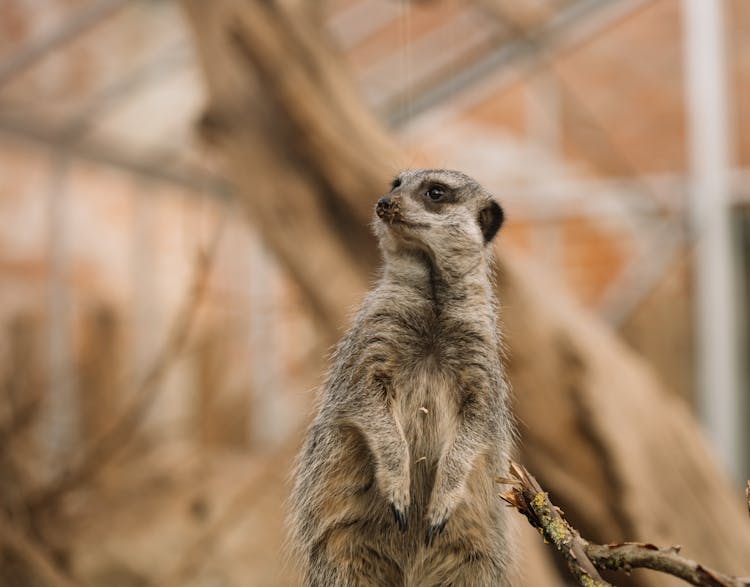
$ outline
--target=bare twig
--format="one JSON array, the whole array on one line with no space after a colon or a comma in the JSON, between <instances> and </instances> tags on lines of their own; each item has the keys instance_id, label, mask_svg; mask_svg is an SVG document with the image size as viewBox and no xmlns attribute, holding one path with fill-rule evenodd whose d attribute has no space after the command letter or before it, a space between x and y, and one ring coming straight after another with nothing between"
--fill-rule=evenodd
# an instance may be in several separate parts
<instances>
[{"instance_id":1,"label":"bare twig","mask_svg":"<svg viewBox=\"0 0 750 587\"><path fill-rule=\"evenodd\" d=\"M670 574L696 586L721 587L743 587L747 584L742 581L711 570L694 561L681 556L679 546L660 548L651 544L639 543L623 543L625 544L602 545L588 544L586 551L591 560L600 568L628 571L632 568L645 568Z\"/></svg>"},{"instance_id":2,"label":"bare twig","mask_svg":"<svg viewBox=\"0 0 750 587\"><path fill-rule=\"evenodd\" d=\"M610 585L601 579L594 568L629 571L634 568L645 568L669 574L699 587L750 587L750 582L723 574L708 568L679 554L680 547L660 548L650 544L634 543L599 545L589 543L567 522L558 508L554 506L535 478L521 465L510 463L511 478L498 478L496 482L512 486L501 495L502 499L517 509L563 554L572 573L582 586Z\"/></svg>"},{"instance_id":3,"label":"bare twig","mask_svg":"<svg viewBox=\"0 0 750 587\"><path fill-rule=\"evenodd\" d=\"M8 451L14 440L36 420L41 402L39 396L33 396L25 401L24 403L15 409L11 417L6 421L0 422L0 453Z\"/></svg>"},{"instance_id":4,"label":"bare twig","mask_svg":"<svg viewBox=\"0 0 750 587\"><path fill-rule=\"evenodd\" d=\"M180 355L188 341L199 308L203 299L214 256L223 224L220 224L208 248L199 250L192 284L182 308L178 311L166 342L156 357L139 386L132 403L112 426L95 442L91 443L90 447L77 462L49 484L36 493L31 495L27 502L31 509L42 508L56 503L60 498L96 474L130 439L157 396L154 390L163 379L176 358Z\"/></svg>"},{"instance_id":5,"label":"bare twig","mask_svg":"<svg viewBox=\"0 0 750 587\"><path fill-rule=\"evenodd\" d=\"M513 483L511 489L501 494L502 499L525 515L531 524L542 532L547 540L551 542L564 557L570 571L582 586L589 587L612 587L603 580L584 550L588 543L565 521L558 509L551 502L536 480L521 465L511 462L510 467L511 479L497 479L501 483Z\"/></svg>"},{"instance_id":6,"label":"bare twig","mask_svg":"<svg viewBox=\"0 0 750 587\"><path fill-rule=\"evenodd\" d=\"M291 434L284 445L265 461L258 469L251 480L232 498L218 517L185 551L177 566L147 584L147 587L179 587L186 584L191 576L195 576L204 564L212 559L222 536L227 535L233 527L245 521L247 513L255 501L262 497L267 490L267 476L277 469L279 460L287 460L291 451L298 447L299 433Z\"/></svg>"},{"instance_id":7,"label":"bare twig","mask_svg":"<svg viewBox=\"0 0 750 587\"><path fill-rule=\"evenodd\" d=\"M0 454L9 452L14 443L37 419L42 397L40 381L38 376L39 367L36 361L33 319L24 314L18 314L12 319L8 329L8 336L10 344L8 362L10 369L7 373L3 373L0 385L5 417L0 420Z\"/></svg>"},{"instance_id":8,"label":"bare twig","mask_svg":"<svg viewBox=\"0 0 750 587\"><path fill-rule=\"evenodd\" d=\"M745 490L745 494L748 508L748 513L750 516L750 480L747 480L747 485Z\"/></svg>"},{"instance_id":9,"label":"bare twig","mask_svg":"<svg viewBox=\"0 0 750 587\"><path fill-rule=\"evenodd\" d=\"M26 563L31 571L49 587L80 587L80 583L72 580L63 574L42 549L39 544L27 536L21 531L4 520L0 518L0 546L9 550Z\"/></svg>"}]
</instances>

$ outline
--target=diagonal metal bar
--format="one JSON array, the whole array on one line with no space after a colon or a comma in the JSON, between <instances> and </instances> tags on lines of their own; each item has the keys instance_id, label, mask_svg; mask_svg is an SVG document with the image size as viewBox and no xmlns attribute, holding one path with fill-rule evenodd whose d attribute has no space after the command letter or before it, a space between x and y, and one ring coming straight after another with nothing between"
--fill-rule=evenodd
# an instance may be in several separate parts
<instances>
[{"instance_id":1,"label":"diagonal metal bar","mask_svg":"<svg viewBox=\"0 0 750 587\"><path fill-rule=\"evenodd\" d=\"M130 0L99 0L86 6L77 12L60 26L41 38L33 40L16 52L10 55L4 62L0 63L0 88L16 75L32 65L47 53L59 48L111 15L128 4Z\"/></svg>"},{"instance_id":2,"label":"diagonal metal bar","mask_svg":"<svg viewBox=\"0 0 750 587\"><path fill-rule=\"evenodd\" d=\"M589 37L610 23L618 20L640 8L647 0L578 0L571 6L562 10L534 33L534 39L518 38L502 45L486 54L469 65L441 78L441 81L418 96L412 97L408 112L396 105L386 113L386 119L392 127L400 127L416 116L453 98L474 87L490 75L503 68L522 63L537 54L540 48L555 49L573 44L583 38ZM398 105L402 101L398 96L394 96L390 103ZM591 22L596 14L602 14L601 18Z\"/></svg>"},{"instance_id":3,"label":"diagonal metal bar","mask_svg":"<svg viewBox=\"0 0 750 587\"><path fill-rule=\"evenodd\" d=\"M491 22L474 6L468 6L440 27L422 34L414 39L409 38L406 47L392 52L364 70L361 81L367 95L377 110L389 113L399 111L408 119L413 95L423 95L447 79L452 84L464 67L479 60L495 47L509 40L508 33L499 26ZM403 82L393 77L393 72L403 70Z\"/></svg>"},{"instance_id":4,"label":"diagonal metal bar","mask_svg":"<svg viewBox=\"0 0 750 587\"><path fill-rule=\"evenodd\" d=\"M620 175L638 176L637 170L624 152L619 148L609 132L598 120L588 107L586 101L572 85L565 82L564 77L556 73L554 75L558 83L558 89L564 92L569 102L575 109L576 114L582 116L591 127L596 130L595 141L577 141L578 145L590 153L599 152L604 154ZM544 40L536 30L527 30L513 18L498 0L483 0L490 15L513 30L518 39L529 43L539 56L539 65L547 68L554 73L555 71L550 57L546 55ZM644 193L650 193L648 184L644 184ZM628 11L633 11L633 2L626 6Z\"/></svg>"}]
</instances>

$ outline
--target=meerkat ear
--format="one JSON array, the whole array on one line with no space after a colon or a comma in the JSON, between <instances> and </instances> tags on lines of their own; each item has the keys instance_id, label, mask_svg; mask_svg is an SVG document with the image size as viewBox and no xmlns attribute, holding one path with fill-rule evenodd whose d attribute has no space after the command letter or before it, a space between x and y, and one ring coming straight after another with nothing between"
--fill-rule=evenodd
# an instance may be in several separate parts
<instances>
[{"instance_id":1,"label":"meerkat ear","mask_svg":"<svg viewBox=\"0 0 750 587\"><path fill-rule=\"evenodd\" d=\"M504 212L500 205L493 200L480 211L478 221L484 237L485 244L490 242L494 237L504 222Z\"/></svg>"}]
</instances>

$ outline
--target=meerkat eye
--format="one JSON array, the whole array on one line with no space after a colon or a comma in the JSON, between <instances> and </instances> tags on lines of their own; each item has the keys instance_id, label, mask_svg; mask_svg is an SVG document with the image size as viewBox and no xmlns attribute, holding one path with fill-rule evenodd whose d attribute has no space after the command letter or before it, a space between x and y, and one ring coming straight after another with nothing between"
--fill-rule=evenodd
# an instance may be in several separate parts
<instances>
[{"instance_id":1,"label":"meerkat eye","mask_svg":"<svg viewBox=\"0 0 750 587\"><path fill-rule=\"evenodd\" d=\"M391 188L392 190L397 188L401 186L402 183L401 179L397 177L392 181Z\"/></svg>"},{"instance_id":2,"label":"meerkat eye","mask_svg":"<svg viewBox=\"0 0 750 587\"><path fill-rule=\"evenodd\" d=\"M438 202L442 200L446 194L446 191L444 187L439 185L433 185L428 188L426 195L434 202Z\"/></svg>"}]
</instances>

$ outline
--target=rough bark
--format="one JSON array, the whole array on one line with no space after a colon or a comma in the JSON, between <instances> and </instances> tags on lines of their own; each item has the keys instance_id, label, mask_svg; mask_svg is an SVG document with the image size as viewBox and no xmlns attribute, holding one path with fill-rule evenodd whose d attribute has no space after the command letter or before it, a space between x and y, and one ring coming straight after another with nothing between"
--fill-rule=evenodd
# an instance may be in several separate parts
<instances>
[{"instance_id":1,"label":"rough bark","mask_svg":"<svg viewBox=\"0 0 750 587\"><path fill-rule=\"evenodd\" d=\"M526 517L532 527L537 528L549 543L562 554L571 573L582 587L612 587L599 576L598 570L611 570L629 572L636 568L648 569L668 574L699 587L750 587L750 580L729 576L680 555L681 546L661 547L646 543L629 543L601 545L593 544L581 536L579 532L568 523L560 509L553 504L536 479L522 466L516 463L510 463L510 477L495 479L499 484L510 487L501 494L502 499Z\"/></svg>"},{"instance_id":2,"label":"rough bark","mask_svg":"<svg viewBox=\"0 0 750 587\"><path fill-rule=\"evenodd\" d=\"M687 407L661 388L649 368L609 331L507 251L500 236L498 245L499 289L524 460L545 485L576 527L597 542L644 541L683 545L685 554L733 575L750 574L750 531L738 488L734 488L717 465ZM300 3L183 0L203 67L208 96L206 112L199 124L203 138L216 149L251 219L305 295L324 332L332 342L341 331L376 270L377 256L369 227L373 204L404 160L358 96L343 65L324 32L300 11ZM668 585L664 579L635 575L632 585ZM529 576L527 570L525 584L554 585L555 579Z\"/></svg>"}]
</instances>

